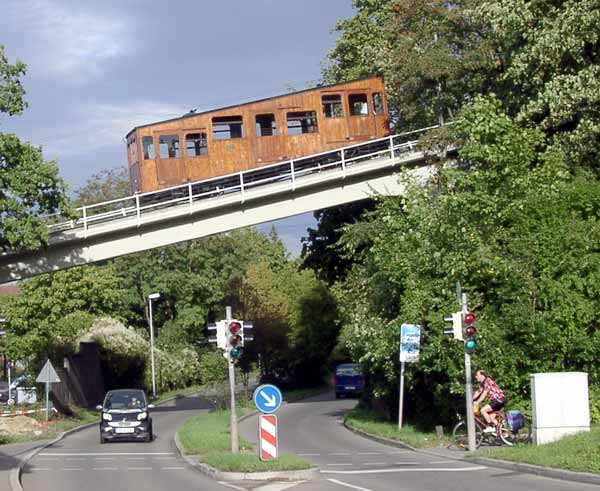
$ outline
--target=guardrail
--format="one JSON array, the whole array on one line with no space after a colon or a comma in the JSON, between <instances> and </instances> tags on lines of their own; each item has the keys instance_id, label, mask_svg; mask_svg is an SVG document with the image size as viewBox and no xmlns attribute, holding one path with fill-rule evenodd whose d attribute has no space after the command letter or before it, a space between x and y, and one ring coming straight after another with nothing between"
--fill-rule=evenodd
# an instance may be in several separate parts
<instances>
[{"instance_id":1,"label":"guardrail","mask_svg":"<svg viewBox=\"0 0 600 491\"><path fill-rule=\"evenodd\" d=\"M156 191L136 194L132 196L84 206L75 210L77 216L70 220L65 220L58 214L45 217L51 234L76 229L83 229L85 236L90 228L96 225L126 219L134 218L139 226L143 222L143 215L156 210L185 205L191 208L199 201L238 193L241 201L245 200L245 194L249 191L275 183L288 183L290 189L295 190L299 180L309 176L337 170L345 177L347 171L358 164L372 159L389 158L394 162L397 157L415 152L418 141L415 137L438 126L433 126L422 129L369 141L337 149L287 161L218 177L184 184Z\"/></svg>"}]
</instances>

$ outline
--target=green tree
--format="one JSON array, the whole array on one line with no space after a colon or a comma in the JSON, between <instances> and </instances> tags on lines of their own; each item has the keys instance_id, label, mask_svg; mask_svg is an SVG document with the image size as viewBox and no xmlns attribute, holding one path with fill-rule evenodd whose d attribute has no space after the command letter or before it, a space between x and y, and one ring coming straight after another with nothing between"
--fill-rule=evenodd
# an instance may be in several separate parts
<instances>
[{"instance_id":1,"label":"green tree","mask_svg":"<svg viewBox=\"0 0 600 491\"><path fill-rule=\"evenodd\" d=\"M103 202L126 197L130 195L130 184L128 171L126 167L118 167L110 169L104 169L93 175L86 181L85 185L74 192L76 197L75 202L76 206L80 206Z\"/></svg>"},{"instance_id":2,"label":"green tree","mask_svg":"<svg viewBox=\"0 0 600 491\"><path fill-rule=\"evenodd\" d=\"M600 354L598 266L600 261L599 235L600 187L585 173L570 176L563 154L552 147L545 149L542 131L522 128L502 110L499 100L479 99L465 110L460 127L465 143L460 151L461 165L442 170L437 180L424 189L415 186L405 198L385 198L370 220L374 243L364 264L356 266L337 298L352 335L348 337L351 349L370 373L373 394L394 401L398 346L397 333L402 322L416 319L423 327L423 344L420 364L410 368L411 405L409 410L424 418L437 414L451 418L452 394L459 396L463 391L460 346L442 335L444 314L455 310L454 284L459 279L478 318L479 347L473 355L474 365L489 368L507 391L514 405L527 398L530 372L583 369L595 384L600 376L595 360Z\"/></svg>"},{"instance_id":3,"label":"green tree","mask_svg":"<svg viewBox=\"0 0 600 491\"><path fill-rule=\"evenodd\" d=\"M21 142L16 135L0 133L0 215L2 219L0 223L0 251L22 248L36 249L47 242L47 228L39 216L67 210L66 184L58 176L58 168L55 161L44 161L41 149L28 143ZM18 60L13 66L8 61L4 51L4 47L0 45L0 113L19 115L27 105L23 98L25 93L18 78L25 74L26 66Z\"/></svg>"},{"instance_id":4,"label":"green tree","mask_svg":"<svg viewBox=\"0 0 600 491\"><path fill-rule=\"evenodd\" d=\"M353 263L357 261L360 250L367 246L368 240L358 245L352 256L341 252L342 245L338 243L342 235L342 228L346 225L358 221L363 213L374 208L375 202L371 199L331 208L315 211L314 216L317 221L317 229L308 228L308 236L302 238L302 267L311 269L316 272L319 277L330 285L344 278Z\"/></svg>"},{"instance_id":5,"label":"green tree","mask_svg":"<svg viewBox=\"0 0 600 491\"><path fill-rule=\"evenodd\" d=\"M22 294L9 301L4 313L11 328L7 331L7 353L14 359L23 359L40 358L71 351L73 340L90 326L95 317L113 315L113 311L120 311L124 295L119 279L111 265L105 266L84 266L38 276L21 284Z\"/></svg>"}]
</instances>

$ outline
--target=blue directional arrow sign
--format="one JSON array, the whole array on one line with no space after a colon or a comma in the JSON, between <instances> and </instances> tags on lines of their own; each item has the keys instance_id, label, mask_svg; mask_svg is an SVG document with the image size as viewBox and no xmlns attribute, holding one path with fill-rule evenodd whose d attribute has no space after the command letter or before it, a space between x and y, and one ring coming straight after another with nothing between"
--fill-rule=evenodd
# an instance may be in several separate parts
<instances>
[{"instance_id":1,"label":"blue directional arrow sign","mask_svg":"<svg viewBox=\"0 0 600 491\"><path fill-rule=\"evenodd\" d=\"M269 384L263 384L255 389L253 396L253 400L257 408L263 413L273 413L281 406L282 400L282 395L280 391L276 386Z\"/></svg>"}]
</instances>

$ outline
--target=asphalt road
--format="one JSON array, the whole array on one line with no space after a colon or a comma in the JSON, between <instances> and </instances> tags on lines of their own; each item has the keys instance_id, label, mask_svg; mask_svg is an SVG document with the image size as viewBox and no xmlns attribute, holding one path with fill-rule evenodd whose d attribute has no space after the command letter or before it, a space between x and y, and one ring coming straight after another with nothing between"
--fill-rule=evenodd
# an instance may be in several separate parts
<instances>
[{"instance_id":1,"label":"asphalt road","mask_svg":"<svg viewBox=\"0 0 600 491\"><path fill-rule=\"evenodd\" d=\"M299 484L292 489L300 491L342 491L347 488L362 491L388 491L392 490L415 491L478 491L482 489L489 491L569 491L598 490L597 486L551 479L489 467L485 467L444 457L386 446L354 434L341 425L343 414L357 403L354 399L335 400L332 393L315 397L298 403L284 404L278 413L279 452L294 452L313 462L323 470L318 480ZM257 442L257 416L240 423L240 433L249 440Z\"/></svg>"},{"instance_id":2,"label":"asphalt road","mask_svg":"<svg viewBox=\"0 0 600 491\"><path fill-rule=\"evenodd\" d=\"M223 490L230 489L188 467L178 455L173 443L174 434L184 421L191 416L207 410L208 404L195 397L188 397L175 400L152 411L152 416L156 438L152 443L130 442L99 443L99 431L97 426L68 435L61 441L39 453L23 471L22 484L25 491L121 491L150 491Z\"/></svg>"}]
</instances>

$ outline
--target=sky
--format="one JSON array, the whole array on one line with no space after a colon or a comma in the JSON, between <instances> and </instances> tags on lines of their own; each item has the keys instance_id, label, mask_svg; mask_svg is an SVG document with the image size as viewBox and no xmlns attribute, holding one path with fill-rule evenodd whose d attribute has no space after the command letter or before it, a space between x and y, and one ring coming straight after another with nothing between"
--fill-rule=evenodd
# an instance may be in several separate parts
<instances>
[{"instance_id":1,"label":"sky","mask_svg":"<svg viewBox=\"0 0 600 491\"><path fill-rule=\"evenodd\" d=\"M21 116L0 118L0 132L15 132L22 139L43 147L45 159L57 159L61 175L72 190L79 188L97 171L126 165L124 137L134 126L179 116L196 107L200 111L286 93L292 88L302 90L308 82L320 81L322 65L327 53L335 44L336 34L332 33L336 20L353 16L351 0L171 0L167 2L146 0L3 0L0 21L0 41L10 62L20 59L28 65L27 74L22 79L29 107ZM295 256L301 251L300 238L306 235L306 228L316 226L311 213L259 226L266 231L274 224L287 249Z\"/></svg>"}]
</instances>

